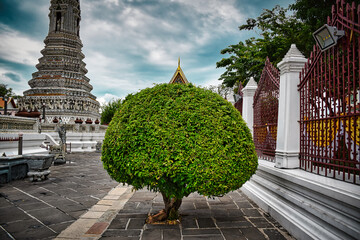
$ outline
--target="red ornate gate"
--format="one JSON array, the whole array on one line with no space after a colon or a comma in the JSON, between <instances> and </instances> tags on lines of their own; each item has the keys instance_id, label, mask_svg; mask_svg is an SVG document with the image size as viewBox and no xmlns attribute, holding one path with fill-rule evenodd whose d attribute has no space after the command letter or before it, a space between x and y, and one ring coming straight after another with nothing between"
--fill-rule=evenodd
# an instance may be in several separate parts
<instances>
[{"instance_id":1,"label":"red ornate gate","mask_svg":"<svg viewBox=\"0 0 360 240\"><path fill-rule=\"evenodd\" d=\"M279 88L280 74L278 70L271 63L267 57L265 64L257 89L254 96L254 141L256 150L259 157L272 161L274 161L276 146L277 129L278 109Z\"/></svg>"},{"instance_id":2,"label":"red ornate gate","mask_svg":"<svg viewBox=\"0 0 360 240\"><path fill-rule=\"evenodd\" d=\"M328 25L336 26L338 30L345 30L345 36L338 40L338 44L334 47L323 52L315 45L311 55L300 76L300 124L301 134L300 166L304 170L329 177L360 184L359 176L360 172L360 100L360 73L360 6L350 5L338 0L332 11L332 19L328 18Z\"/></svg>"}]
</instances>

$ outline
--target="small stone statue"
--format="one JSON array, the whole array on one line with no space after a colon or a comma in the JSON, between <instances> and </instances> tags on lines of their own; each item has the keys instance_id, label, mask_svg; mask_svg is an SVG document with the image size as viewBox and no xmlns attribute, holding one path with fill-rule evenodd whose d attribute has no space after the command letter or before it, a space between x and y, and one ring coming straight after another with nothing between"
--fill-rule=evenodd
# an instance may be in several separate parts
<instances>
[{"instance_id":1,"label":"small stone statue","mask_svg":"<svg viewBox=\"0 0 360 240\"><path fill-rule=\"evenodd\" d=\"M66 124L62 125L59 125L57 129L58 135L59 133L60 142L59 146L53 146L53 147L50 151L50 153L55 154L54 164L62 164L66 163L65 152L66 154Z\"/></svg>"},{"instance_id":2,"label":"small stone statue","mask_svg":"<svg viewBox=\"0 0 360 240\"><path fill-rule=\"evenodd\" d=\"M97 143L95 147L96 147L96 151L97 153L101 153L102 149L102 141L97 141Z\"/></svg>"},{"instance_id":3,"label":"small stone statue","mask_svg":"<svg viewBox=\"0 0 360 240\"><path fill-rule=\"evenodd\" d=\"M57 130L59 135L60 141L60 145L66 144L66 126L64 125L60 125Z\"/></svg>"}]
</instances>

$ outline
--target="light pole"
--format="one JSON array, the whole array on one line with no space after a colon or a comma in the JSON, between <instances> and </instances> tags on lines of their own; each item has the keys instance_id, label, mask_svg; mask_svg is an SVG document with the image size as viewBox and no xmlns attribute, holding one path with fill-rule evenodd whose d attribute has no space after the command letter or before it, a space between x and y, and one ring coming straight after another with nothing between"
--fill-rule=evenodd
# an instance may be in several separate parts
<instances>
[{"instance_id":1,"label":"light pole","mask_svg":"<svg viewBox=\"0 0 360 240\"><path fill-rule=\"evenodd\" d=\"M43 118L45 124L45 106L46 108L45 101L42 105L43 113Z\"/></svg>"}]
</instances>

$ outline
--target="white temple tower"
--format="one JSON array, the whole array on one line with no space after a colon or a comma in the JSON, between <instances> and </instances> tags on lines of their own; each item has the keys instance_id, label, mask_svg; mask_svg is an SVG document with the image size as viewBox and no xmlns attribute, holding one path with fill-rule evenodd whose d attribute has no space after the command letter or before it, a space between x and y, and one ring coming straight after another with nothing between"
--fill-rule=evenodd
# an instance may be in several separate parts
<instances>
[{"instance_id":1,"label":"white temple tower","mask_svg":"<svg viewBox=\"0 0 360 240\"><path fill-rule=\"evenodd\" d=\"M84 55L81 50L83 46L79 35L81 15L79 0L51 0L49 19L49 32L44 41L45 47L41 52L43 56L39 60L39 64L35 65L38 71L32 74L32 78L28 83L32 89L24 91L24 96L19 102L19 109L33 110L36 109L42 113L41 110L45 104L45 110L46 122L53 122L54 118L60 119L66 123L73 123L77 119L85 122L86 120L94 122L100 118L99 109L99 103L94 95L90 93L93 88L85 74L88 72L83 61Z\"/></svg>"}]
</instances>

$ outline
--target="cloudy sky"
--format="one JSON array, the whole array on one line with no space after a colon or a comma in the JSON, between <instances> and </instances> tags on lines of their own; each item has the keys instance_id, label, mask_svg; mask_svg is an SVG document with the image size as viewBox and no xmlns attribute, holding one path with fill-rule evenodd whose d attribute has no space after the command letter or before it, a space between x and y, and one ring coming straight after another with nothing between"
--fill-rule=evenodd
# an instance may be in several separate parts
<instances>
[{"instance_id":1,"label":"cloudy sky","mask_svg":"<svg viewBox=\"0 0 360 240\"><path fill-rule=\"evenodd\" d=\"M81 23L80 36L84 46L82 50L85 55L84 61L87 65L88 72L87 76L94 88L92 92L101 102L110 100L114 98L123 98L128 94L153 85L155 83L168 83L177 67L178 57L181 57L181 66L188 80L198 86L219 85L218 79L225 69L216 69L216 62L227 56L220 55L220 50L244 40L257 33L254 32L240 32L237 27L245 22L248 17L256 18L264 8L272 8L277 4L286 7L295 0L81 0ZM50 0L0 0L0 83L6 84L13 89L16 94L22 95L23 91L30 88L27 83L31 78L31 74L36 71L35 66L41 56L40 51L45 47L43 42L48 32Z\"/></svg>"}]
</instances>

